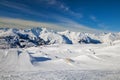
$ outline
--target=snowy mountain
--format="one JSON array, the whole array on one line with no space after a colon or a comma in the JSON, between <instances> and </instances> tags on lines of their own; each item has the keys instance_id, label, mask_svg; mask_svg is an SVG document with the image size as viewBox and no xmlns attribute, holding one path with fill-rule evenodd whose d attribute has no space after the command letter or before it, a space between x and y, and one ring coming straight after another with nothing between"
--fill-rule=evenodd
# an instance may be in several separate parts
<instances>
[{"instance_id":1,"label":"snowy mountain","mask_svg":"<svg viewBox=\"0 0 120 80\"><path fill-rule=\"evenodd\" d=\"M1 28L0 31L0 80L51 80L81 80L112 80L118 80L120 79L119 75L120 75L119 69L120 70L120 40L120 33L106 33L92 34L88 33L67 31L61 32L50 31L44 28L35 28L23 30L24 29L18 29L12 28L14 29L5 28ZM89 78L92 77L91 79Z\"/></svg>"},{"instance_id":2,"label":"snowy mountain","mask_svg":"<svg viewBox=\"0 0 120 80\"><path fill-rule=\"evenodd\" d=\"M63 32L48 31L46 28L42 28L36 27L38 28L26 29L25 30L12 28L13 29L5 28L1 28L0 31L0 48L15 48L20 47L20 48L36 46L44 45L55 44L84 44L82 43L86 44L90 44L107 43L112 43L113 41L120 40L120 33L108 33L94 34L79 32L72 32L67 30Z\"/></svg>"}]
</instances>

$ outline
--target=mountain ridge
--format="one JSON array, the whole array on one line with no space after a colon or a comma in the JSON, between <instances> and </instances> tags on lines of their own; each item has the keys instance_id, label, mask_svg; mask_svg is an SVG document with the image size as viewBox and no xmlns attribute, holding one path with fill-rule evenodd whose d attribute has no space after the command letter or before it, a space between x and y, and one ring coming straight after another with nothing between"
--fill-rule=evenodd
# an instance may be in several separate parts
<instances>
[{"instance_id":1,"label":"mountain ridge","mask_svg":"<svg viewBox=\"0 0 120 80\"><path fill-rule=\"evenodd\" d=\"M0 37L0 46L3 46L0 48L6 48L5 46L6 44L7 48L15 48L20 47L20 48L36 46L44 45L57 44L91 44L108 43L112 43L113 41L120 40L120 33L101 33L97 34L81 32L73 32L68 30L61 32L56 32L52 30L50 31L45 28L41 28L37 27L38 28L24 29L8 28L1 28L0 31L1 32Z\"/></svg>"}]
</instances>

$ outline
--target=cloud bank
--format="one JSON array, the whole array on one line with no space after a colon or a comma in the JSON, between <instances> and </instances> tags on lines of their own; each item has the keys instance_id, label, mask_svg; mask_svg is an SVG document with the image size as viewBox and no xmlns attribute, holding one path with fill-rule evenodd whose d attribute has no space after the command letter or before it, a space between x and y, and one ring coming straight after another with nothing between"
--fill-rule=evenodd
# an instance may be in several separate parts
<instances>
[{"instance_id":1,"label":"cloud bank","mask_svg":"<svg viewBox=\"0 0 120 80\"><path fill-rule=\"evenodd\" d=\"M15 0L8 1L10 0L1 0L0 5L1 7L1 5L10 9L11 10L7 13L8 12L4 12L8 15L13 15L11 16L1 16L0 21L0 27L7 27L14 28L12 27L19 28L23 28L40 27L45 27L52 30L60 30L58 31L68 30L84 32L98 32L101 30L97 30L90 27L92 26L86 26L82 24L81 24L80 20L84 18L86 16L79 12L76 12L73 10L63 2L60 0L36 0L30 5L28 5L28 0L26 4L21 2L22 3L16 2L13 1ZM95 16L90 16L90 19L96 23L102 28L105 27L103 23L102 25L97 19ZM32 4L37 5L37 7L40 7L37 11L36 7L36 5L32 10L32 7L30 6L34 5ZM49 9L51 10L47 12L47 9ZM90 22L91 21L85 20L86 21ZM12 11L13 9L13 13Z\"/></svg>"},{"instance_id":2,"label":"cloud bank","mask_svg":"<svg viewBox=\"0 0 120 80\"><path fill-rule=\"evenodd\" d=\"M27 20L18 19L8 18L3 17L1 18L0 19L0 26L1 28L5 27L10 28L28 28L39 27L46 28L50 30L62 31L67 30L73 31L86 32L100 32L102 31L98 30L86 27L86 26L79 24L73 21L66 18L63 19L63 17L61 21L63 23L56 23L42 22L33 21Z\"/></svg>"}]
</instances>

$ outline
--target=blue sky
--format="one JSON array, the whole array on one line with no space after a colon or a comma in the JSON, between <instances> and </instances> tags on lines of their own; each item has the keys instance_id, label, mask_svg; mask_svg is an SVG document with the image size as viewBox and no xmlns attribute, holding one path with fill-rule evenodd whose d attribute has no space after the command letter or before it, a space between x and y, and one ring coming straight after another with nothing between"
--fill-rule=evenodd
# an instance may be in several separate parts
<instances>
[{"instance_id":1,"label":"blue sky","mask_svg":"<svg viewBox=\"0 0 120 80\"><path fill-rule=\"evenodd\" d=\"M7 17L12 19L13 18L21 19L25 20L29 20L33 21L51 23L61 25L67 27L73 27L74 30L74 25L76 25L76 26L80 24L81 25L88 26L86 27L99 30L112 31L120 31L120 0L0 0L0 17Z\"/></svg>"}]
</instances>

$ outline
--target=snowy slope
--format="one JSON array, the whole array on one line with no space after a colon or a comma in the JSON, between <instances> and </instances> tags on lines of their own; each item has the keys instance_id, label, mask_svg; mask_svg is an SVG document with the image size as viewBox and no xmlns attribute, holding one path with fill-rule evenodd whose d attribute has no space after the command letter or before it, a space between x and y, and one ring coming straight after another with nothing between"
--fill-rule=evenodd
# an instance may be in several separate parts
<instances>
[{"instance_id":1,"label":"snowy slope","mask_svg":"<svg viewBox=\"0 0 120 80\"><path fill-rule=\"evenodd\" d=\"M119 70L120 68L120 57L120 50L119 52L120 47L119 44L113 45L115 46L111 46L104 44L96 44L98 45L92 44L85 44L77 45L79 44L72 45L64 44L58 45L58 44L56 45L50 45L37 47L33 47L21 49L12 49L0 50L1 55L0 56L0 70L13 71L20 71L18 70L27 71L44 70L46 71L51 70L71 70L69 69L76 70L113 70Z\"/></svg>"},{"instance_id":2,"label":"snowy slope","mask_svg":"<svg viewBox=\"0 0 120 80\"><path fill-rule=\"evenodd\" d=\"M47 29L43 28L34 28L25 30L17 29L8 29L4 28L0 29L0 80L52 80L102 80L118 80L120 79L119 75L120 75L120 46L120 33L110 33L92 34L88 33L74 32L68 31L60 32L48 31Z\"/></svg>"}]
</instances>

